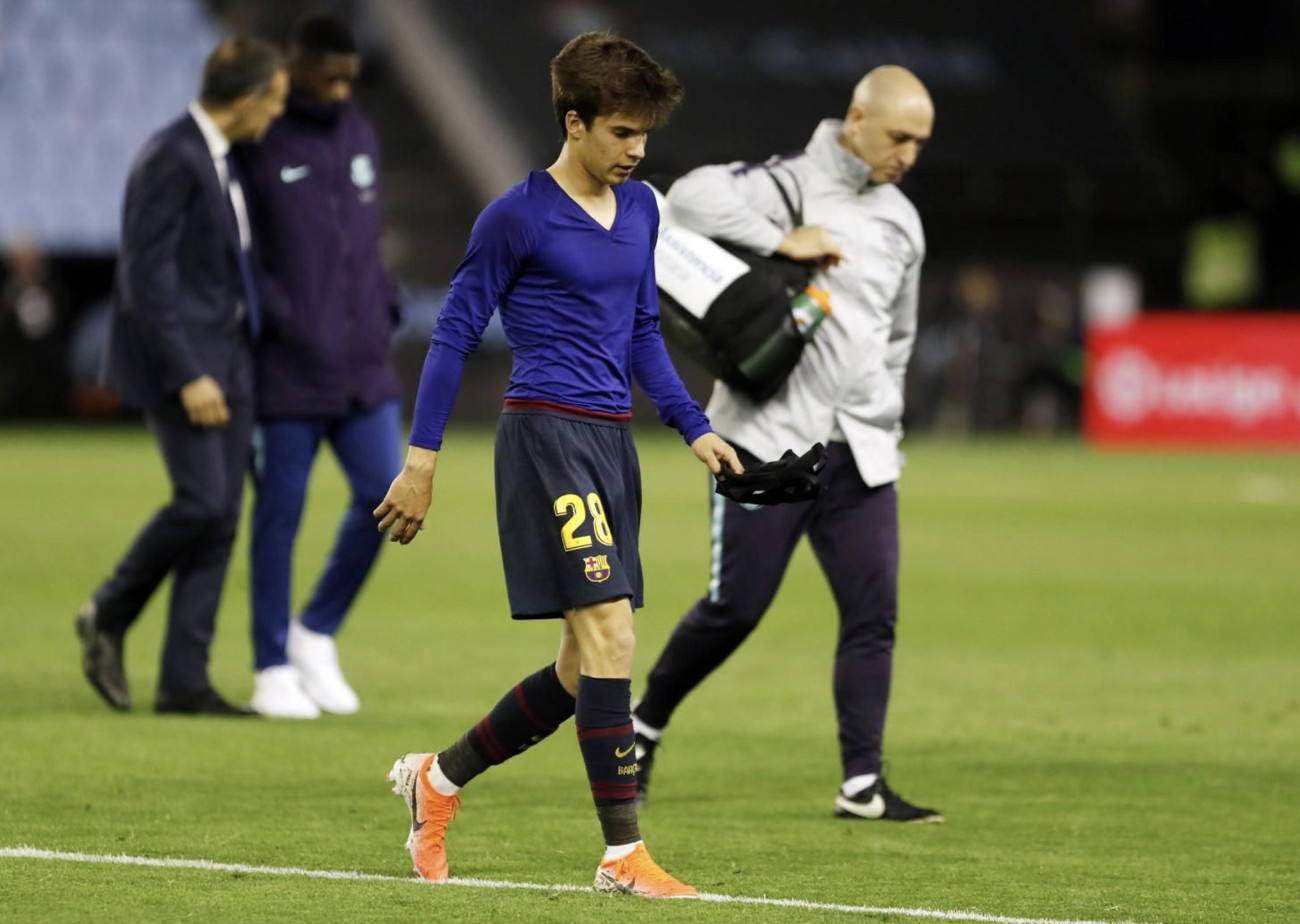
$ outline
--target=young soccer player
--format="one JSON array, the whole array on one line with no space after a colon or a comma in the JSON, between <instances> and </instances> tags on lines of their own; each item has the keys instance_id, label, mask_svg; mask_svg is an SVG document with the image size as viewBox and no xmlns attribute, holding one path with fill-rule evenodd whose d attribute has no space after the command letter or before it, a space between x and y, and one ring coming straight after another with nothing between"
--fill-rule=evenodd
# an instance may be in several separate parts
<instances>
[{"instance_id":1,"label":"young soccer player","mask_svg":"<svg viewBox=\"0 0 1300 924\"><path fill-rule=\"evenodd\" d=\"M651 190L629 177L644 157L648 131L664 124L682 95L674 77L631 41L606 33L586 33L570 41L551 63L553 102L565 142L556 163L529 176L486 208L477 221L435 329L419 388L407 461L375 514L392 541L407 544L423 529L443 431L468 354L476 348L493 310L499 310L514 361L496 441L497 518L509 602L514 619L560 618L561 638L557 660L521 681L455 743L438 753L409 754L396 761L389 777L411 813L408 847L418 875L434 881L449 877L444 834L459 805L458 790L484 771L524 751L573 716L606 847L594 881L596 890L659 898L696 896L696 891L658 867L640 840L635 803L636 763L630 708L634 608L643 603L638 544L641 494L638 463L629 428L631 378L651 397L663 422L677 429L710 471L743 470L734 450L716 434L675 373L660 336L653 259L659 216Z\"/></svg>"}]
</instances>

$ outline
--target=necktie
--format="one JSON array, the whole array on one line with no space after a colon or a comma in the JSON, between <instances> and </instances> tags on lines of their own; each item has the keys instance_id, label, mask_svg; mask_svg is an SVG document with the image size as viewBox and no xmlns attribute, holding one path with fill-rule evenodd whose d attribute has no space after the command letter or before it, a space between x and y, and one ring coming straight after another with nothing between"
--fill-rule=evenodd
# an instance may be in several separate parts
<instances>
[{"instance_id":1,"label":"necktie","mask_svg":"<svg viewBox=\"0 0 1300 924\"><path fill-rule=\"evenodd\" d=\"M237 248L238 260L244 291L244 300L250 334L255 341L259 338L261 331L261 312L257 284L252 264L250 250L243 247L242 238ZM233 160L227 156L226 161L229 188L227 197L235 224L237 237L240 237L238 216L231 193L238 183L242 187L238 180L238 173Z\"/></svg>"}]
</instances>

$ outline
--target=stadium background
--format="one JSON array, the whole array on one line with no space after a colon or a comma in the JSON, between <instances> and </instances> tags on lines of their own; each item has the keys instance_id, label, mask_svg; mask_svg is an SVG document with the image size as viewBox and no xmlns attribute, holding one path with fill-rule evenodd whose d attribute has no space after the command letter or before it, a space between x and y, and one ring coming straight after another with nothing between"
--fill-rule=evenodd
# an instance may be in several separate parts
<instances>
[{"instance_id":1,"label":"stadium background","mask_svg":"<svg viewBox=\"0 0 1300 924\"><path fill-rule=\"evenodd\" d=\"M909 64L933 86L939 131L906 190L919 203L929 237L921 338L910 375L901 621L888 742L890 780L946 813L944 826L841 825L829 816L837 772L829 671L834 605L812 555L800 548L764 626L676 717L643 828L664 864L733 904L618 902L583 893L598 849L578 753L565 735L476 783L450 836L456 875L479 877L482 888L425 888L409 880L405 811L381 780L396 754L449 741L553 646L553 628L507 621L491 505L491 430L509 357L491 348L472 359L427 530L411 548L386 550L341 644L343 663L364 701L359 715L305 723L172 721L148 708L167 601L153 599L127 644L126 665L139 704L129 716L109 713L80 676L71 616L166 488L157 451L144 427L93 386L126 167L145 135L175 116L194 93L200 62L222 30L247 28L277 39L306 4L284 0L0 0L0 246L6 250L0 358L0 919L19 921L471 920L700 922L916 919L1288 924L1300 919L1296 872L1300 848L1300 625L1300 460L1292 453L1097 452L1077 438L1080 352L1089 323L1140 308L1144 318L1226 323L1211 340L1260 321L1295 324L1300 130L1297 5L1263 0L1000 0L996 2L620 3L391 0L316 5L354 15L367 55L359 96L384 137L389 255L408 292L408 317L395 347L411 384L441 297L480 203L555 151L544 77L547 58L572 31L609 24L639 39L680 72L690 94L678 120L652 141L648 172L670 174L711 158L756 157L800 147L818 117L839 114L857 73L886 59ZM641 547L650 591L637 626L641 673L705 580L708 540L704 478L674 435L651 423L638 432L648 501ZM211 660L215 686L242 701L251 687L246 526L233 557ZM348 493L336 464L318 463L295 556L295 598L305 599ZM16 270L33 266L47 262L46 297L9 301ZM121 867L123 861L249 864L225 869ZM1277 355L1300 361L1296 335L1265 337ZM306 871L354 871L373 880L307 878Z\"/></svg>"},{"instance_id":2,"label":"stadium background","mask_svg":"<svg viewBox=\"0 0 1300 924\"><path fill-rule=\"evenodd\" d=\"M908 65L929 83L938 104L937 135L906 186L924 217L929 244L918 342L908 381L908 432L1073 434L1079 429L1084 335L1090 319L1114 311L1215 312L1300 306L1300 55L1300 6L1266 0L1009 0L977 5L951 0L801 4L665 0L652 4L418 0L307 3L299 0L1 0L0 28L0 243L7 251L0 330L0 417L117 417L115 401L92 384L104 331L122 187L130 159L144 138L180 110L194 92L200 60L218 33L241 28L279 41L304 9L332 8L353 20L364 42L365 68L357 96L377 121L384 148L388 255L407 291L408 317L394 344L411 393L436 312L476 211L531 166L548 163L557 145L547 98L546 62L559 44L580 29L609 26L641 41L681 75L689 97L671 126L653 139L644 175L670 177L705 161L762 157L801 147L817 119L842 113L849 87L870 66L889 61ZM461 419L491 419L509 362L498 339L472 365L457 413ZM43 259L49 308L15 305L13 279ZM682 363L693 392L704 397L708 384Z\"/></svg>"}]
</instances>

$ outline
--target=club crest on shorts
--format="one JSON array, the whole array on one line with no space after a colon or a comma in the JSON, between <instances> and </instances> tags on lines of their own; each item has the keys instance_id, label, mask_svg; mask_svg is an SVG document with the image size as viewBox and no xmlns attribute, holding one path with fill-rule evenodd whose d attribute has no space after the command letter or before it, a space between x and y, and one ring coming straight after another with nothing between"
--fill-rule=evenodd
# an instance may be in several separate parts
<instances>
[{"instance_id":1,"label":"club crest on shorts","mask_svg":"<svg viewBox=\"0 0 1300 924\"><path fill-rule=\"evenodd\" d=\"M586 579L594 583L600 583L605 581L610 577L612 572L608 562L608 555L596 555L583 558Z\"/></svg>"}]
</instances>

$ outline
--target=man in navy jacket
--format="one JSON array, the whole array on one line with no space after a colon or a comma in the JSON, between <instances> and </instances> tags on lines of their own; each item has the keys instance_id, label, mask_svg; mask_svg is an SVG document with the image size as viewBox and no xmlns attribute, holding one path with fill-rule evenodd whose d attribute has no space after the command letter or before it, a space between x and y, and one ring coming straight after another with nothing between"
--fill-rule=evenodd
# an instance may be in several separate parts
<instances>
[{"instance_id":1,"label":"man in navy jacket","mask_svg":"<svg viewBox=\"0 0 1300 924\"><path fill-rule=\"evenodd\" d=\"M253 714L227 703L208 682L208 652L239 514L252 430L251 342L259 332L260 312L252 271L251 236L238 174L226 158L232 142L258 140L283 109L289 82L278 50L257 39L237 37L221 41L205 63L200 95L185 115L150 138L135 160L127 184L110 335L103 378L128 403L141 409L160 447L173 488L173 497L143 528L112 574L80 609L76 622L87 679L112 707L125 711L132 705L122 663L123 637L169 572L173 581L155 710L162 712L234 715Z\"/></svg>"},{"instance_id":2,"label":"man in navy jacket","mask_svg":"<svg viewBox=\"0 0 1300 924\"><path fill-rule=\"evenodd\" d=\"M252 707L268 716L314 719L322 710L342 714L356 712L360 702L340 671L334 640L375 559L382 539L374 529L371 514L401 466L400 386L389 351L390 336L399 318L398 292L379 260L381 222L378 143L372 125L349 97L361 64L350 28L332 16L314 14L294 25L289 44L290 93L285 116L258 146L239 150L239 161L249 189L250 214L260 249L259 279L266 324L256 361L255 499L251 540L252 627L256 676ZM291 560L311 468L322 439L330 443L349 481L352 497L329 560L299 618L291 621Z\"/></svg>"}]
</instances>

